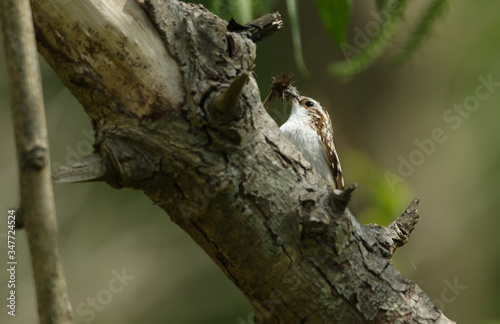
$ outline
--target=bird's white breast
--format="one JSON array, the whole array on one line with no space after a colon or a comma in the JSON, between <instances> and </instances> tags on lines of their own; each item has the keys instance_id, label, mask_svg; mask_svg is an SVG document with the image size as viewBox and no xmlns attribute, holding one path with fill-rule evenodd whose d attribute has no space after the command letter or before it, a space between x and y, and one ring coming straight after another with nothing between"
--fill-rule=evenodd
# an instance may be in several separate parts
<instances>
[{"instance_id":1,"label":"bird's white breast","mask_svg":"<svg viewBox=\"0 0 500 324\"><path fill-rule=\"evenodd\" d=\"M333 179L329 165L324 152L324 149L316 130L313 129L308 122L308 118L304 112L298 111L293 111L290 117L280 128L281 130L312 165L316 170L329 184L333 186Z\"/></svg>"}]
</instances>

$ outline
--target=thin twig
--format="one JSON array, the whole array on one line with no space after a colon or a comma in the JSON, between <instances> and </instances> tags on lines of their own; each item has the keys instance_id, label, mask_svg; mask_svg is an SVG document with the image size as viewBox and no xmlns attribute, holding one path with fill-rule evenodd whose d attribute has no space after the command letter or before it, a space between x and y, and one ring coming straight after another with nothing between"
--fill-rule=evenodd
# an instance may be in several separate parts
<instances>
[{"instance_id":1,"label":"thin twig","mask_svg":"<svg viewBox=\"0 0 500 324\"><path fill-rule=\"evenodd\" d=\"M73 318L59 248L58 231L50 172L49 151L43 101L40 72L29 0L2 0L0 4L0 11L6 57L11 83L12 105L16 143L20 174L20 188L21 202L20 211L27 233L31 253L33 270L36 286L40 323L73 323Z\"/></svg>"}]
</instances>

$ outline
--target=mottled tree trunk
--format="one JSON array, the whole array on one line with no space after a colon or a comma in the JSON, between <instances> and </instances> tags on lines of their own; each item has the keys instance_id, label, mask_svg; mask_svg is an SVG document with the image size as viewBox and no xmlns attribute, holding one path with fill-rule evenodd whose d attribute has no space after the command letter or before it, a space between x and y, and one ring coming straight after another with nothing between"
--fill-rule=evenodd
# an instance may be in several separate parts
<instances>
[{"instance_id":1,"label":"mottled tree trunk","mask_svg":"<svg viewBox=\"0 0 500 324\"><path fill-rule=\"evenodd\" d=\"M420 288L397 272L389 260L396 247L404 243L416 222L416 201L391 227L361 226L345 207L352 189L334 193L289 142L263 108L258 87L252 73L256 42L280 26L279 15L269 16L252 26L225 22L202 7L175 1L110 1L98 0L80 1L32 0L39 50L88 113L96 132L95 149L102 161L106 181L113 187L131 187L143 191L198 243L254 305L256 323L451 323L430 301Z\"/></svg>"}]
</instances>

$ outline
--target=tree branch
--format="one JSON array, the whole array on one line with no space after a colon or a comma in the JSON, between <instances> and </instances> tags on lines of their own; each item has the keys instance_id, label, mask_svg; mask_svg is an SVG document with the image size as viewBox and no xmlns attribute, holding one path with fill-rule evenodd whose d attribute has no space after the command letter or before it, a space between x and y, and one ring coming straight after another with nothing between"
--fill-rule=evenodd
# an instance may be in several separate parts
<instances>
[{"instance_id":1,"label":"tree branch","mask_svg":"<svg viewBox=\"0 0 500 324\"><path fill-rule=\"evenodd\" d=\"M410 235L414 230L419 218L418 207L419 199L415 198L410 204L400 217L399 217L387 227L380 226L376 224L370 224L365 227L373 233L374 237L379 243L384 248L387 250L387 258L391 258L397 248L402 246L408 242Z\"/></svg>"},{"instance_id":2,"label":"tree branch","mask_svg":"<svg viewBox=\"0 0 500 324\"><path fill-rule=\"evenodd\" d=\"M30 6L29 0L2 0L0 4L0 10L5 51L11 84L12 107L18 160L20 173L20 193L21 199L18 217L22 217L22 222L26 228L30 249L36 288L40 323L71 323L73 318L59 249L57 221L50 174L49 152L40 73Z\"/></svg>"},{"instance_id":3,"label":"tree branch","mask_svg":"<svg viewBox=\"0 0 500 324\"><path fill-rule=\"evenodd\" d=\"M53 184L59 184L80 182L95 181L102 181L105 174L105 170L103 165L101 156L95 153L78 160L73 160L62 166L58 169L57 173L52 176L52 180Z\"/></svg>"},{"instance_id":4,"label":"tree branch","mask_svg":"<svg viewBox=\"0 0 500 324\"><path fill-rule=\"evenodd\" d=\"M198 243L234 283L254 306L256 322L263 323L392 323L451 323L430 301L417 285L400 275L387 258L388 250L375 237L372 229L360 225L346 207L352 188L341 194L332 191L304 158L289 142L264 109L252 71L255 54L254 41L202 7L175 1L115 1L93 0L63 4L55 0L33 0L32 7L44 20L35 17L39 50L66 85L79 100L90 117L96 133L96 151L102 158L106 180L112 187L131 187L143 191Z\"/></svg>"},{"instance_id":5,"label":"tree branch","mask_svg":"<svg viewBox=\"0 0 500 324\"><path fill-rule=\"evenodd\" d=\"M228 25L227 30L231 32L237 32L250 39L256 43L271 35L283 27L283 22L281 19L281 15L277 12L272 14L268 14L262 17L256 19L252 21L245 25L240 25L233 19L230 20Z\"/></svg>"}]
</instances>

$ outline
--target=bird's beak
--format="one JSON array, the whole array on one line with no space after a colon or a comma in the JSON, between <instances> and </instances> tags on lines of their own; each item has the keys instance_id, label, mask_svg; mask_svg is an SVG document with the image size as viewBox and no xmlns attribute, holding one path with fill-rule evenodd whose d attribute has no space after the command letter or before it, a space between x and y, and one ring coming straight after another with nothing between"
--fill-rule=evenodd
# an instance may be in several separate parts
<instances>
[{"instance_id":1,"label":"bird's beak","mask_svg":"<svg viewBox=\"0 0 500 324\"><path fill-rule=\"evenodd\" d=\"M300 95L295 91L286 91L285 96L288 97L289 100L293 102L299 102L300 100Z\"/></svg>"}]
</instances>

